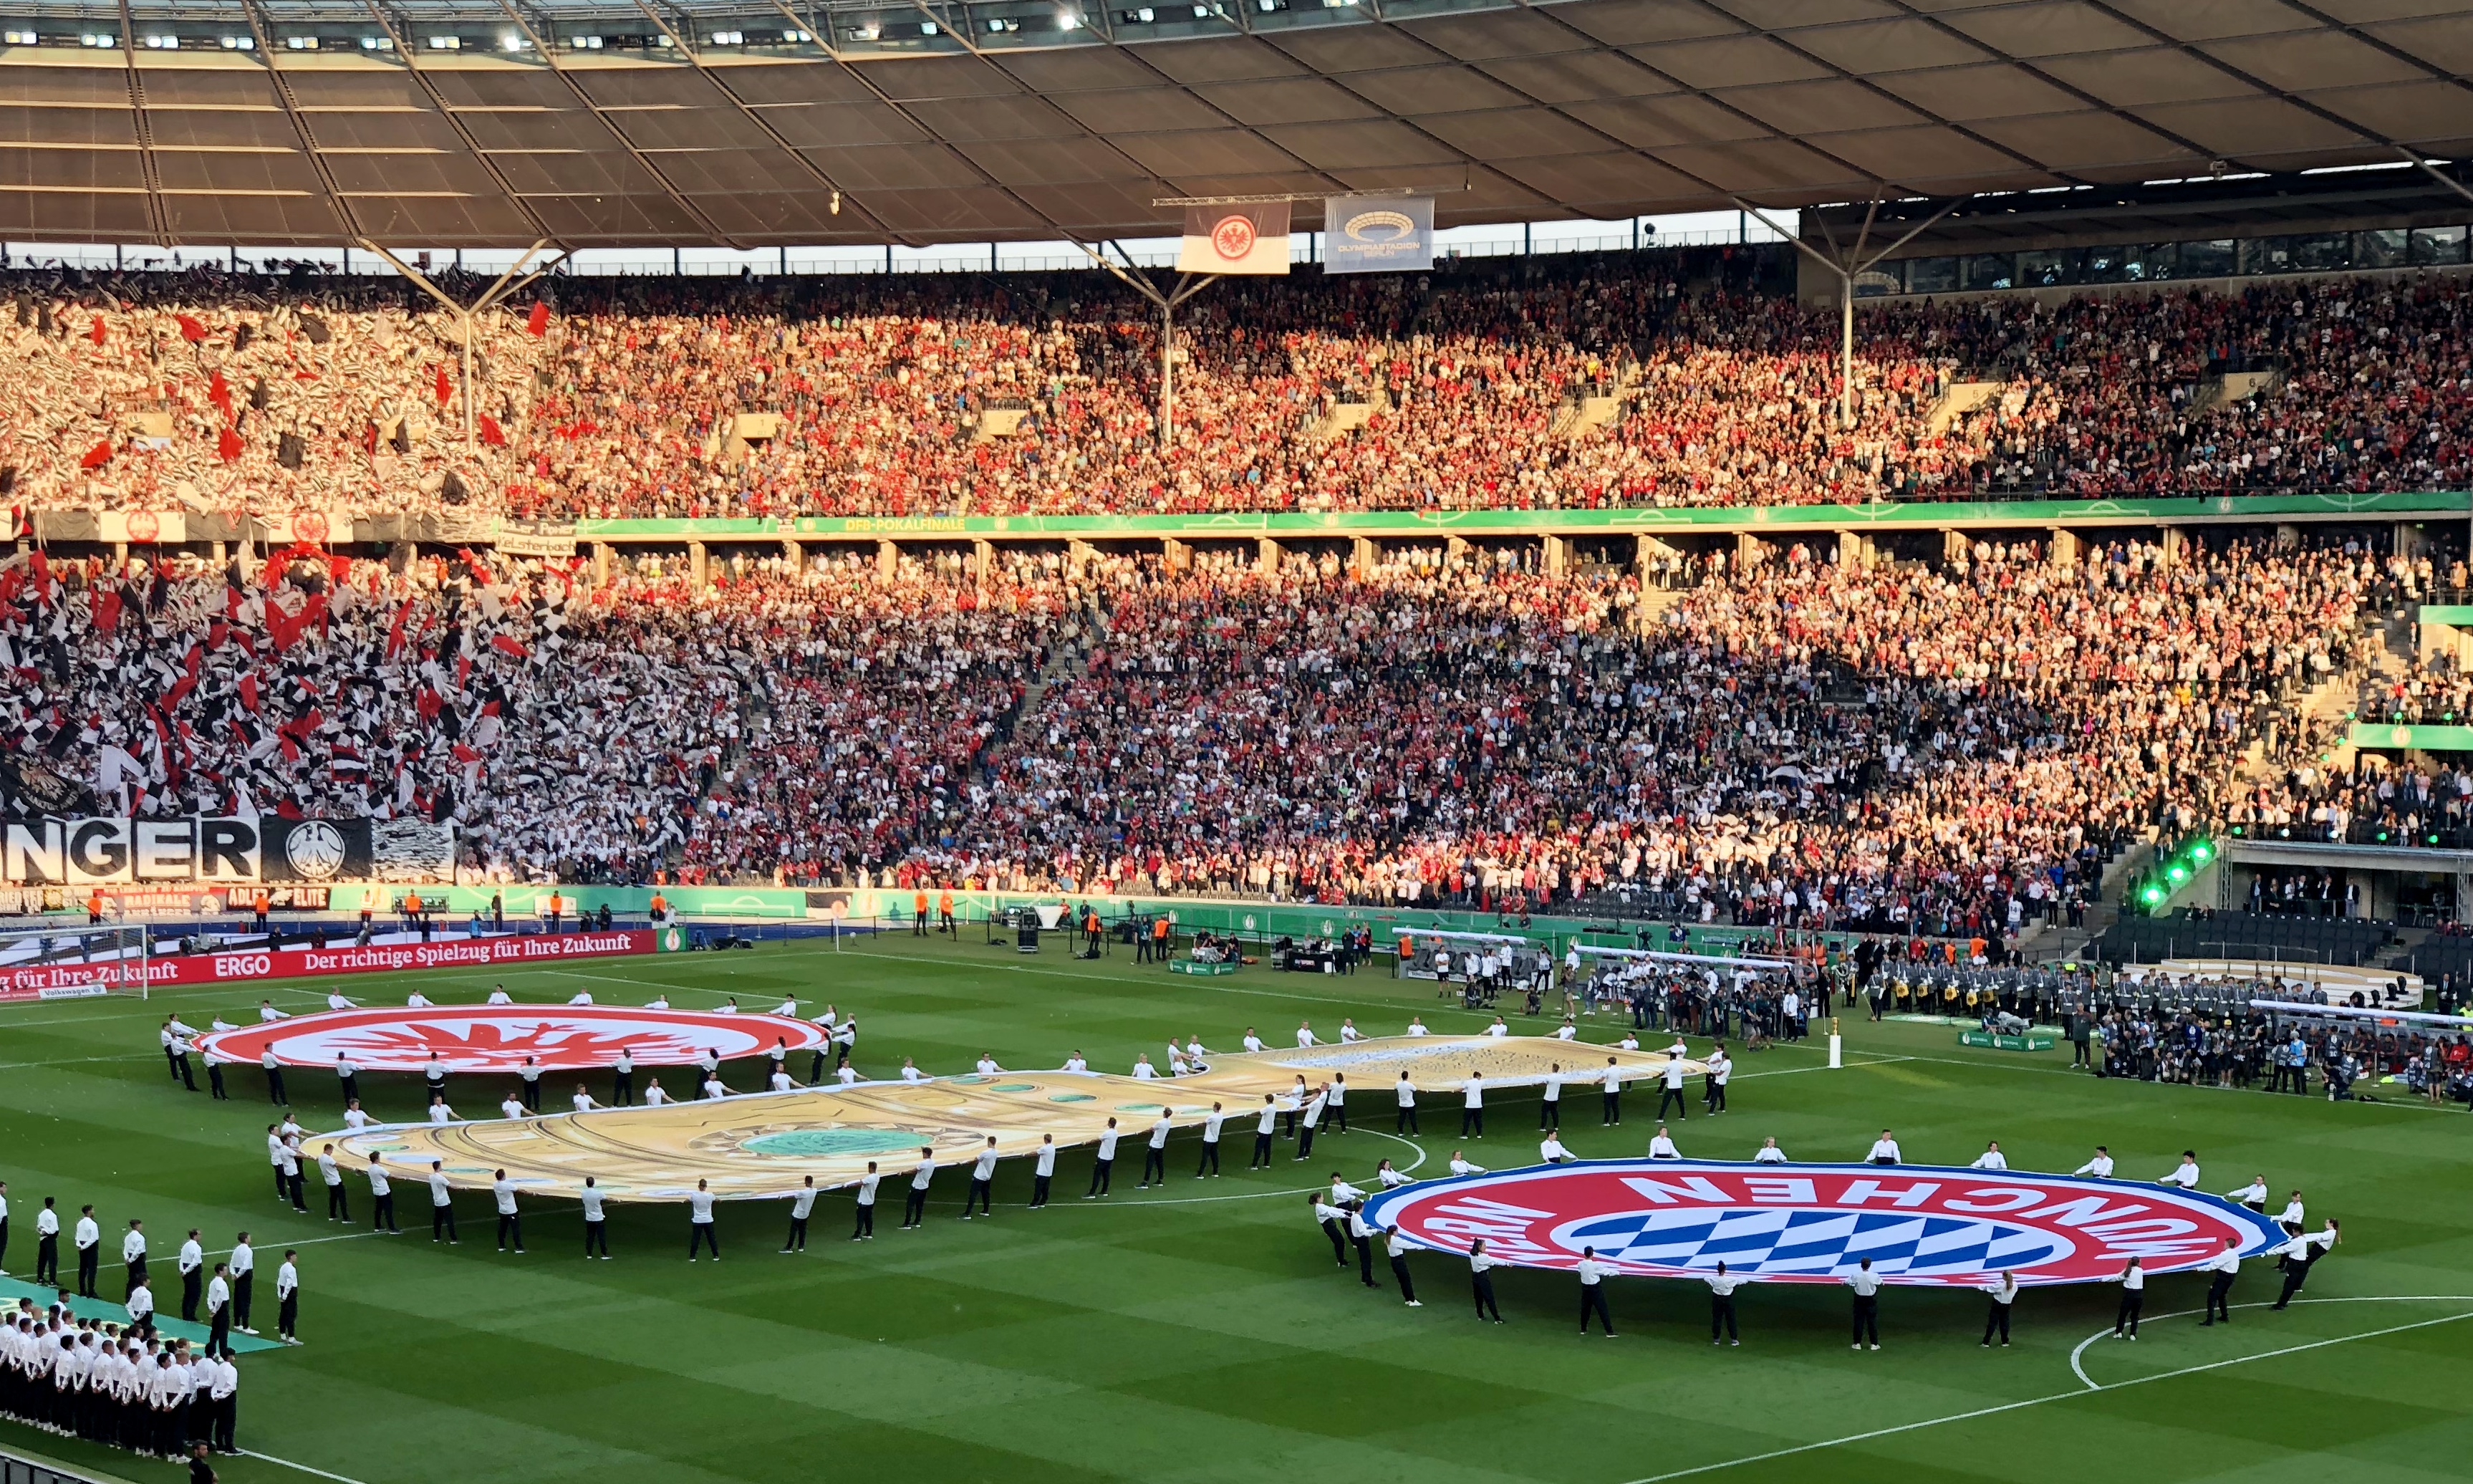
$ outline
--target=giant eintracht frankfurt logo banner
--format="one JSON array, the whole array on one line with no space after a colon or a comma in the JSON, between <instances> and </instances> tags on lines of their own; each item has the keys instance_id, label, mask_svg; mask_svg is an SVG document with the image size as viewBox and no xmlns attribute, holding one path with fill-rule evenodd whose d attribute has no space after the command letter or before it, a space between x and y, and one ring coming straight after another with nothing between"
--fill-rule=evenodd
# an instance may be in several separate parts
<instances>
[{"instance_id":1,"label":"giant eintracht frankfurt logo banner","mask_svg":"<svg viewBox=\"0 0 2473 1484\"><path fill-rule=\"evenodd\" d=\"M450 1071L511 1072L534 1057L544 1070L608 1067L624 1048L636 1062L650 1065L692 1065L708 1050L724 1061L759 1056L779 1048L793 1053L821 1046L827 1038L820 1025L787 1017L604 1006L447 1005L422 1009L371 1007L311 1015L209 1033L198 1042L203 1053L227 1062L255 1064L271 1049L281 1065L333 1067L340 1054L363 1071L416 1071L425 1067L433 1051Z\"/></svg>"},{"instance_id":2,"label":"giant eintracht frankfurt logo banner","mask_svg":"<svg viewBox=\"0 0 2473 1484\"><path fill-rule=\"evenodd\" d=\"M2005 1269L2028 1285L2095 1281L2117 1277L2132 1256L2153 1274L2195 1268L2233 1238L2242 1257L2262 1255L2283 1237L2268 1219L2219 1197L2136 1183L1944 1167L1619 1161L1578 1162L1411 1184L1371 1198L1364 1218L1430 1250L1464 1254L1481 1236L1490 1256L1516 1266L1571 1270L1589 1246L1617 1273L1698 1279L1723 1261L1731 1274L1758 1281L1836 1282L1865 1258L1888 1283L1966 1286L1987 1283Z\"/></svg>"}]
</instances>

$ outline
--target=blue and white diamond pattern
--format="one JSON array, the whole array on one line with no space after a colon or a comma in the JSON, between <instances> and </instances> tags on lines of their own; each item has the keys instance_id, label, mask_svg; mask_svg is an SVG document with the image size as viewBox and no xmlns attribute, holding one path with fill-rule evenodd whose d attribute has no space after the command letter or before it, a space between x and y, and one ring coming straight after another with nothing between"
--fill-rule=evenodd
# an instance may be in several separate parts
<instances>
[{"instance_id":1,"label":"blue and white diamond pattern","mask_svg":"<svg viewBox=\"0 0 2473 1484\"><path fill-rule=\"evenodd\" d=\"M1827 1276L1852 1269L1866 1257L1882 1274L1955 1278L2006 1269L2029 1269L2069 1257L2075 1246L2063 1235L1995 1221L1879 1211L1674 1209L1625 1212L1573 1223L1555 1232L1555 1240L1574 1254L1594 1245L1601 1258L1693 1273L1713 1271L1718 1260L1746 1277Z\"/></svg>"}]
</instances>

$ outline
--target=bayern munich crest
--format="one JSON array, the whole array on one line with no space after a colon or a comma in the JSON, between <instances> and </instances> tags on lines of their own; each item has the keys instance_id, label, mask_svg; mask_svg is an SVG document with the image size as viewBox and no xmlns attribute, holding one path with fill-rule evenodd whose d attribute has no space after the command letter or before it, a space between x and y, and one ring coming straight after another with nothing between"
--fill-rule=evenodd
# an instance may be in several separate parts
<instances>
[{"instance_id":1,"label":"bayern munich crest","mask_svg":"<svg viewBox=\"0 0 2473 1484\"><path fill-rule=\"evenodd\" d=\"M1693 1279L1712 1274L1720 1260L1734 1276L1764 1281L1836 1282L1868 1257L1884 1282L1975 1287L2009 1270L2023 1285L2061 1284L2113 1280L2134 1256L2150 1274L2196 1268L2232 1239L2242 1257L2259 1256L2284 1238L2269 1219L2219 1197L2138 1183L1917 1165L1769 1164L1643 1160L1577 1162L1410 1184L1371 1198L1364 1218L1429 1250L1464 1254L1481 1237L1490 1256L1515 1266L1571 1270L1588 1247L1618 1273Z\"/></svg>"},{"instance_id":2,"label":"bayern munich crest","mask_svg":"<svg viewBox=\"0 0 2473 1484\"><path fill-rule=\"evenodd\" d=\"M270 1048L281 1065L333 1067L340 1054L363 1071L418 1071L426 1066L433 1052L450 1071L510 1072L534 1057L546 1071L610 1066L622 1049L646 1066L695 1064L708 1049L724 1061L768 1054L779 1044L792 1053L823 1046L827 1034L812 1022L789 1017L605 1006L450 1005L421 1009L370 1007L298 1017L206 1034L198 1042L204 1054L228 1063L258 1064Z\"/></svg>"}]
</instances>

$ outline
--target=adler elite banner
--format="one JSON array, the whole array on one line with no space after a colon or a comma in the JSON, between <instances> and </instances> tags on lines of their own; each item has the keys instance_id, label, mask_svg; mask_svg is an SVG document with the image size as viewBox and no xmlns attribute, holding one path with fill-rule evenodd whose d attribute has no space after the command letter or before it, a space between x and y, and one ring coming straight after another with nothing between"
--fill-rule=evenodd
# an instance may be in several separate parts
<instances>
[{"instance_id":1,"label":"adler elite banner","mask_svg":"<svg viewBox=\"0 0 2473 1484\"><path fill-rule=\"evenodd\" d=\"M1177 265L1179 272L1222 275L1286 275L1290 270L1290 203L1282 202L1237 205L1188 207Z\"/></svg>"},{"instance_id":2,"label":"adler elite banner","mask_svg":"<svg viewBox=\"0 0 2473 1484\"><path fill-rule=\"evenodd\" d=\"M1428 197L1349 196L1331 198L1325 203L1325 271L1329 274L1426 271L1433 261L1433 199Z\"/></svg>"}]
</instances>

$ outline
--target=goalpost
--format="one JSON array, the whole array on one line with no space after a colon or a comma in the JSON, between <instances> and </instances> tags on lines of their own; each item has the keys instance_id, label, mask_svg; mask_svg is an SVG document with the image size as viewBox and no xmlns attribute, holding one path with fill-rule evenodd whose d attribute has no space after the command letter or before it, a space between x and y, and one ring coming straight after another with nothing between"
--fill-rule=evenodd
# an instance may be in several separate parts
<instances>
[{"instance_id":1,"label":"goalpost","mask_svg":"<svg viewBox=\"0 0 2473 1484\"><path fill-rule=\"evenodd\" d=\"M41 926L12 926L0 919L0 1004L122 994L147 998L153 944L153 930L141 923L109 921L90 924L82 916L62 916Z\"/></svg>"}]
</instances>

